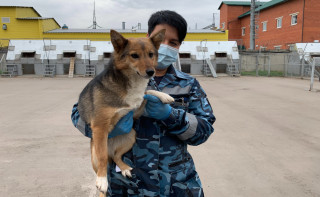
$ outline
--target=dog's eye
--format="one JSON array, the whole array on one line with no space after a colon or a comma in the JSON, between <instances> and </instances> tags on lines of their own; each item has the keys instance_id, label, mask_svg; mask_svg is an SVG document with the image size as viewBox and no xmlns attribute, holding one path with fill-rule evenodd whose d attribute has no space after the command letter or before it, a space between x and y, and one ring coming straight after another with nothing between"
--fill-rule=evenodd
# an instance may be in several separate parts
<instances>
[{"instance_id":1,"label":"dog's eye","mask_svg":"<svg viewBox=\"0 0 320 197\"><path fill-rule=\"evenodd\" d=\"M137 54L131 54L131 57L135 59L138 59L139 57L139 55Z\"/></svg>"},{"instance_id":2,"label":"dog's eye","mask_svg":"<svg viewBox=\"0 0 320 197\"><path fill-rule=\"evenodd\" d=\"M153 53L149 53L149 57L152 58L154 54Z\"/></svg>"}]
</instances>

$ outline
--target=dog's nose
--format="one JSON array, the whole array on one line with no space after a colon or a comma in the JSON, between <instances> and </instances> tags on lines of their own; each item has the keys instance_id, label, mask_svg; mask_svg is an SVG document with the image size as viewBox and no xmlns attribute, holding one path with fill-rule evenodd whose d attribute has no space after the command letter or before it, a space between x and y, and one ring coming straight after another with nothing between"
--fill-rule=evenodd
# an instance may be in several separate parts
<instances>
[{"instance_id":1,"label":"dog's nose","mask_svg":"<svg viewBox=\"0 0 320 197\"><path fill-rule=\"evenodd\" d=\"M151 70L147 70L146 73L148 76L153 76L154 74L154 70L150 69Z\"/></svg>"}]
</instances>

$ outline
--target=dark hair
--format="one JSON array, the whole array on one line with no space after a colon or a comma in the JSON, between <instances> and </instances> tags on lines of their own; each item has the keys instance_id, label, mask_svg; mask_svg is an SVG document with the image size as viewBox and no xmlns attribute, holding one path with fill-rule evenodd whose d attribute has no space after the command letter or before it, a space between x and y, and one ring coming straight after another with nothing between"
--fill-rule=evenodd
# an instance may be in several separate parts
<instances>
[{"instance_id":1,"label":"dark hair","mask_svg":"<svg viewBox=\"0 0 320 197\"><path fill-rule=\"evenodd\" d=\"M173 11L167 10L163 10L153 13L149 19L148 24L148 33L150 36L156 26L160 24L166 24L176 28L178 31L179 42L182 43L182 42L185 38L187 31L187 23L185 19L180 15L177 13Z\"/></svg>"}]
</instances>

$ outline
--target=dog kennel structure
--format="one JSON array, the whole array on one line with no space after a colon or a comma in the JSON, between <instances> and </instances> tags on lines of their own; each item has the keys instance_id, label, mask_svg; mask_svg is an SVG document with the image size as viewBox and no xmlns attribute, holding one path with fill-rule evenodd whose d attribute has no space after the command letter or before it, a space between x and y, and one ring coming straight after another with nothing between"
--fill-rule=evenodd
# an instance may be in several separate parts
<instances>
[{"instance_id":1,"label":"dog kennel structure","mask_svg":"<svg viewBox=\"0 0 320 197\"><path fill-rule=\"evenodd\" d=\"M73 76L74 75L93 76L99 74L107 66L112 54L113 48L111 41L70 40L47 40L11 40L9 44L7 56L6 60L7 68L14 68L17 75L23 75L30 74L46 76L65 75ZM180 48L178 66L184 72L196 75L202 75L211 76L215 73L227 73L231 75L235 75L239 74L239 55L237 45L235 41L210 41L204 40L202 41L184 41Z\"/></svg>"}]
</instances>

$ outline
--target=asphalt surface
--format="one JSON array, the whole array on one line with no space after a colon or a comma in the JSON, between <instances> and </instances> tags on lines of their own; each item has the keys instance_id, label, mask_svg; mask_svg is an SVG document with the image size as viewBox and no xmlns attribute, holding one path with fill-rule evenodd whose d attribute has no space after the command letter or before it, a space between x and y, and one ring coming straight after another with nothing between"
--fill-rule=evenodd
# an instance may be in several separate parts
<instances>
[{"instance_id":1,"label":"asphalt surface","mask_svg":"<svg viewBox=\"0 0 320 197\"><path fill-rule=\"evenodd\" d=\"M205 90L213 108L218 121L214 124L215 132L206 143L196 147L189 147L202 181L206 196L232 197L237 196L281 197L286 196L294 197L315 196L320 196L320 115L320 83L316 81L314 85L315 92L307 92L310 82L306 80L282 78L246 77L233 78L227 77L214 78L197 77ZM0 78L0 196L7 197L23 196L28 197L44 196L49 197L72 196L84 197L96 195L95 182L95 175L92 169L90 160L89 139L85 137L73 127L70 117L72 107L83 87L89 82L90 78L45 78L20 77L16 78Z\"/></svg>"}]
</instances>

